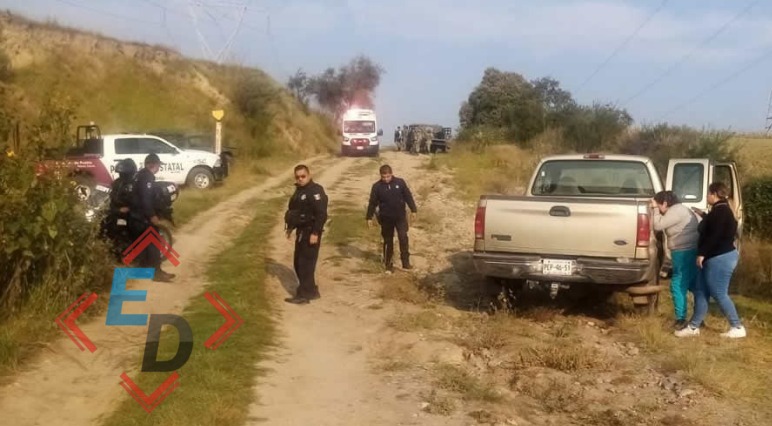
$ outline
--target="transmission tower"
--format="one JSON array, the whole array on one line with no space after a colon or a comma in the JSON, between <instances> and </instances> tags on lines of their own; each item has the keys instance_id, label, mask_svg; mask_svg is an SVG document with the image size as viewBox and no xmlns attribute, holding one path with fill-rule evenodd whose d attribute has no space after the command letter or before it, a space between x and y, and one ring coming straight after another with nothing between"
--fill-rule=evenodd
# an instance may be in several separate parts
<instances>
[{"instance_id":1,"label":"transmission tower","mask_svg":"<svg viewBox=\"0 0 772 426\"><path fill-rule=\"evenodd\" d=\"M241 28L250 0L237 0L230 2L206 2L199 0L188 0L188 11L192 19L194 29L199 39L204 57L207 59L220 63L224 60L231 48L234 40ZM201 30L198 14L202 13L210 17L215 24L219 26L221 22L209 11L213 8L222 9L235 9L237 17L226 14L221 15L221 19L236 20L236 26L225 41L224 45L216 54L211 47L209 42Z\"/></svg>"},{"instance_id":2,"label":"transmission tower","mask_svg":"<svg viewBox=\"0 0 772 426\"><path fill-rule=\"evenodd\" d=\"M771 90L770 95L768 101L768 109L766 117L766 122L765 126L766 134L769 135L772 131L772 92Z\"/></svg>"}]
</instances>

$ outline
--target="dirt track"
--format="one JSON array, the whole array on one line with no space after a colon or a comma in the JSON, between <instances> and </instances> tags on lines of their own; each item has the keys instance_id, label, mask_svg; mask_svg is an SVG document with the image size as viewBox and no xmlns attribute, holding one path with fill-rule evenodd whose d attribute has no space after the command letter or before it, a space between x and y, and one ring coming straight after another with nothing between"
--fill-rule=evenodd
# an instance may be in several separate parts
<instances>
[{"instance_id":1,"label":"dirt track","mask_svg":"<svg viewBox=\"0 0 772 426\"><path fill-rule=\"evenodd\" d=\"M365 207L370 186L378 177L378 163L391 163L396 175L406 179L419 203L419 219L410 229L411 255L416 270L386 275L376 270L373 259L379 257L379 231L375 227L366 238L339 247L323 239L317 278L323 298L301 307L282 302L297 284L292 269L292 246L278 225L270 234L269 289L276 307L280 348L258 366L268 372L257 380L249 424L290 425L466 425L478 423L500 425L668 424L686 426L695 418L702 424L721 425L760 424L739 422L734 409L684 378L680 371L665 372L654 369L652 363L636 345L627 342L614 314L539 308L514 315L491 316L484 313L488 302L481 293L482 283L469 262L474 209L453 197L452 178L439 171L423 169L430 157L385 151L377 162L366 158L328 159L310 163L315 180L324 185L330 198L330 225L343 220L334 213L341 205ZM82 327L98 346L96 354L80 352L70 340L62 337L11 385L0 390L0 407L4 424L93 424L126 396L118 385L118 374L136 364L145 327L104 327L104 317ZM252 197L270 198L289 189L278 185L291 175L287 172L224 202L195 219L177 233L181 264L176 284L135 284L137 290L152 287L147 302L127 304L123 312L177 313L206 284L200 280L207 260L243 229L251 216L240 207ZM365 227L364 211L345 226ZM417 285L427 288L431 298L416 290ZM141 342L127 347L126 341Z\"/></svg>"},{"instance_id":2,"label":"dirt track","mask_svg":"<svg viewBox=\"0 0 772 426\"><path fill-rule=\"evenodd\" d=\"M142 351L146 327L105 327L105 313L94 320L79 326L98 348L93 354L87 351L81 352L70 339L63 337L49 345L34 362L9 385L0 389L0 411L5 425L83 425L90 424L115 407L117 402L127 394L119 385L121 372L135 373L136 358ZM137 281L129 284L128 288L148 290L146 302L126 303L122 313L180 313L189 298L200 293L206 283L202 279L208 258L224 248L231 239L238 235L251 218L251 212L243 211L242 205L253 198L268 199L284 188L276 188L292 177L292 171L288 170L207 210L177 231L175 249L179 254L180 265L176 268L166 262L164 268L178 275L172 284ZM308 163L312 165L324 163L322 158L315 158ZM108 297L106 292L100 298Z\"/></svg>"}]
</instances>

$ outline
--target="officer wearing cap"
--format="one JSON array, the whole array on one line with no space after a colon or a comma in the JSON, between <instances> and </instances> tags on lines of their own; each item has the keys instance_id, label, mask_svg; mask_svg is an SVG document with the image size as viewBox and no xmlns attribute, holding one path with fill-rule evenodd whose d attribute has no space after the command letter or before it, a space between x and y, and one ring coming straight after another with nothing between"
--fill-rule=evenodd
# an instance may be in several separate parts
<instances>
[{"instance_id":1,"label":"officer wearing cap","mask_svg":"<svg viewBox=\"0 0 772 426\"><path fill-rule=\"evenodd\" d=\"M154 152L145 157L144 167L136 174L134 188L134 201L130 213L133 219L133 238L138 238L151 226L159 233L158 227L160 220L154 209L153 186L155 179L155 175L160 169L162 162ZM149 244L138 257L140 267L155 269L153 281L170 282L175 275L161 270L160 266L162 261L160 251L154 244Z\"/></svg>"}]
</instances>

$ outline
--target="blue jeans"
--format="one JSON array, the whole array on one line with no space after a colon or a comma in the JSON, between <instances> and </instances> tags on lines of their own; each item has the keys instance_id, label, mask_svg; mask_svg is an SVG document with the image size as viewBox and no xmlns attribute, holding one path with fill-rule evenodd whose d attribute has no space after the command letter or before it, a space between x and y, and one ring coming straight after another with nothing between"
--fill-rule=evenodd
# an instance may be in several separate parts
<instances>
[{"instance_id":1,"label":"blue jeans","mask_svg":"<svg viewBox=\"0 0 772 426\"><path fill-rule=\"evenodd\" d=\"M701 269L698 274L696 289L694 293L695 303L694 313L690 322L691 326L695 328L699 327L707 314L710 297L717 301L722 312L732 327L738 327L742 325L734 304L728 295L728 289L731 278L739 259L737 249L733 251L705 260Z\"/></svg>"},{"instance_id":2,"label":"blue jeans","mask_svg":"<svg viewBox=\"0 0 772 426\"><path fill-rule=\"evenodd\" d=\"M695 282L699 271L696 263L697 253L697 249L689 249L685 250L677 250L671 251L673 270L670 286L674 307L676 320L686 320L687 310L687 292L690 290L695 291Z\"/></svg>"}]
</instances>

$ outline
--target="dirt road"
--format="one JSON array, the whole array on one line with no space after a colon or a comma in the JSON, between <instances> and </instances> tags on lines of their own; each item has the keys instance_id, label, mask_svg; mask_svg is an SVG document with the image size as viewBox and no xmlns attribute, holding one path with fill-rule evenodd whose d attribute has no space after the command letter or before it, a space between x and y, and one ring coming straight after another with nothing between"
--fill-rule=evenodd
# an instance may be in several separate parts
<instances>
[{"instance_id":1,"label":"dirt road","mask_svg":"<svg viewBox=\"0 0 772 426\"><path fill-rule=\"evenodd\" d=\"M269 289L276 308L280 348L257 366L267 374L258 378L248 424L291 425L520 425L736 425L764 423L742 422L739 410L687 378L688 361L663 370L625 336L635 322L606 304L592 311L543 305L508 313L488 313L490 300L470 261L474 207L455 198L452 177L430 165L430 157L385 151L380 158L333 158L310 163L315 180L324 185L330 198L330 221L322 245L317 277L322 297L308 305L294 306L283 301L297 286L292 266L293 245L278 225L270 235ZM59 340L10 386L0 390L0 408L4 424L92 425L126 396L118 385L120 372L134 372L145 327L104 327L104 316L82 327L99 348L95 354L80 352L66 337ZM286 191L286 173L224 202L194 220L178 233L182 266L176 284L136 284L131 288L152 288L145 303L126 304L124 312L176 313L206 284L200 280L207 259L240 232L251 216L241 206L252 197L270 198ZM410 226L411 259L416 269L387 275L379 269L380 243L378 228L365 232L364 210L371 184L378 179L378 164L391 163L396 175L407 179L419 206L419 220ZM652 340L663 334L649 333Z\"/></svg>"},{"instance_id":2,"label":"dirt road","mask_svg":"<svg viewBox=\"0 0 772 426\"><path fill-rule=\"evenodd\" d=\"M455 198L452 177L429 165L430 157L387 152L376 162L359 158L348 171L331 170L316 177L330 195L330 229L322 244L317 276L322 298L307 305L296 306L282 302L297 286L292 269L292 245L277 226L272 233L271 279L269 283L277 309L281 349L258 366L268 372L258 381L249 424L292 425L590 425L690 425L694 424L733 425L745 424L734 406L716 398L678 368L663 370L625 337L635 319L629 319L613 304L555 306L548 301L516 313L488 313L491 300L481 279L470 264L474 207ZM345 241L329 241L341 228L362 229L369 188L378 177L378 163L388 163L411 187L419 206L419 220L410 229L411 253L415 269L388 275L377 269L380 252L378 229ZM628 321L626 328L618 326L619 321Z\"/></svg>"},{"instance_id":3,"label":"dirt road","mask_svg":"<svg viewBox=\"0 0 772 426\"><path fill-rule=\"evenodd\" d=\"M322 298L308 305L296 306L282 302L297 285L292 270L292 242L287 240L279 226L271 236L275 251L272 257L272 279L269 285L274 290L276 303L281 316L282 351L260 366L271 371L256 390L258 401L250 411L255 424L298 425L304 424L337 425L467 424L469 419L428 416L421 412L422 402L417 394L422 388L409 380L392 380L381 372L377 363L383 350L383 339L388 336L387 323L398 307L384 305L379 293L383 274L362 269L366 253L377 256L379 230L372 229L370 244L335 247L323 241L317 275ZM344 226L365 227L364 210L372 183L378 179L378 163L360 158L358 170L338 175L337 171L323 174L316 180L326 186L330 201L330 221L342 220L335 217L336 204L353 203L362 207L357 221ZM466 241L444 242L427 240L419 228L411 231L413 260L416 276L425 275L445 266L436 254ZM392 165L395 175L406 178L409 184L421 182L421 186L412 188L416 196L424 184L421 167L427 160L426 156L414 156L393 152L382 153L380 162ZM467 220L457 223L462 229ZM422 205L419 215L426 214ZM408 273L397 270L400 276Z\"/></svg>"},{"instance_id":4,"label":"dirt road","mask_svg":"<svg viewBox=\"0 0 772 426\"><path fill-rule=\"evenodd\" d=\"M82 425L91 424L116 406L117 401L128 396L119 384L121 372L127 371L130 376L136 372L137 357L141 355L146 327L105 327L105 314L80 327L97 347L96 353L81 351L65 336L48 346L34 362L9 385L0 389L0 410L3 425ZM252 198L269 199L293 176L289 170L233 197L196 217L177 232L175 246L181 263L177 268L167 263L164 269L177 273L175 283L153 283L149 281L134 281L127 288L148 290L146 302L126 303L122 313L180 313L188 299L200 293L205 284L202 278L208 259L214 254L222 250L233 237L237 236L252 216L241 207ZM320 157L308 162L314 166L328 164L331 160ZM109 296L105 294L98 294L101 299Z\"/></svg>"}]
</instances>

